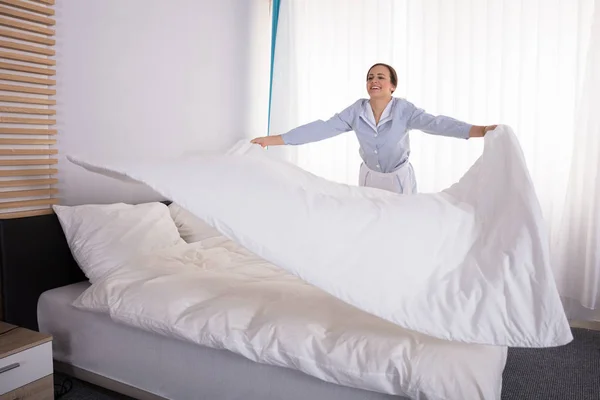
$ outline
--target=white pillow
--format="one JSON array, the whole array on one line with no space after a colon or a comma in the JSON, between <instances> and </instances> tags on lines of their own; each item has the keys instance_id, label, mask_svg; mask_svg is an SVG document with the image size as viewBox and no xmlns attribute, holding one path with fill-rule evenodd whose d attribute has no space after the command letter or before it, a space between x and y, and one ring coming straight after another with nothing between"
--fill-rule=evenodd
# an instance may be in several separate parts
<instances>
[{"instance_id":1,"label":"white pillow","mask_svg":"<svg viewBox=\"0 0 600 400\"><path fill-rule=\"evenodd\" d=\"M176 225L180 235L185 242L192 243L211 238L223 236L218 230L209 225L201 219L175 203L171 203L169 206L169 210L172 218Z\"/></svg>"},{"instance_id":2,"label":"white pillow","mask_svg":"<svg viewBox=\"0 0 600 400\"><path fill-rule=\"evenodd\" d=\"M181 238L165 204L155 202L135 205L121 203L109 204L93 204L74 206L67 206L55 205L53 208L58 217L67 241L74 258L90 282L93 283L115 268L121 267L134 257L179 244L185 243Z\"/></svg>"}]
</instances>

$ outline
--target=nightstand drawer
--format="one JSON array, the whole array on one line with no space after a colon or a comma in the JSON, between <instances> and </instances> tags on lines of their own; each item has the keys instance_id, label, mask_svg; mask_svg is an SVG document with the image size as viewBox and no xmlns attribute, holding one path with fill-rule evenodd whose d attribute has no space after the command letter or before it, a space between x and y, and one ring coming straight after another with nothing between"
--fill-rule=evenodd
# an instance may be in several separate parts
<instances>
[{"instance_id":1,"label":"nightstand drawer","mask_svg":"<svg viewBox=\"0 0 600 400\"><path fill-rule=\"evenodd\" d=\"M20 387L28 384L53 373L52 354L52 342L47 342L0 359L0 395L4 394Z\"/></svg>"}]
</instances>

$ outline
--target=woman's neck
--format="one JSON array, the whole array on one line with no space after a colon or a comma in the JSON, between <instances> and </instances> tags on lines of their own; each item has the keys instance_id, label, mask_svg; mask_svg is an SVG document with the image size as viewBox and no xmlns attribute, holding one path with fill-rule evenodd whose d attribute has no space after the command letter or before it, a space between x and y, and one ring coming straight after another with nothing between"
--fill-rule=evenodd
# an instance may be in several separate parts
<instances>
[{"instance_id":1,"label":"woman's neck","mask_svg":"<svg viewBox=\"0 0 600 400\"><path fill-rule=\"evenodd\" d=\"M375 119L376 124L378 124L382 114L385 109L389 103L392 99L391 95L391 97L370 99L370 103Z\"/></svg>"}]
</instances>

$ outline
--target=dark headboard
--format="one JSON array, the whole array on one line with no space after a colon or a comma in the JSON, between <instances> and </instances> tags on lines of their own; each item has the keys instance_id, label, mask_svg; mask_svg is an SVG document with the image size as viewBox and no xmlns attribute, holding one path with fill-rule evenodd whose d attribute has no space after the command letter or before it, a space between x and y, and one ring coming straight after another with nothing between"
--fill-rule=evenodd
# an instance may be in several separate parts
<instances>
[{"instance_id":1,"label":"dark headboard","mask_svg":"<svg viewBox=\"0 0 600 400\"><path fill-rule=\"evenodd\" d=\"M38 330L37 317L37 303L40 295L47 290L82 281L87 279L78 266L72 256L57 216L53 214L13 219L0 220L0 280L2 320L9 323L35 330Z\"/></svg>"}]
</instances>

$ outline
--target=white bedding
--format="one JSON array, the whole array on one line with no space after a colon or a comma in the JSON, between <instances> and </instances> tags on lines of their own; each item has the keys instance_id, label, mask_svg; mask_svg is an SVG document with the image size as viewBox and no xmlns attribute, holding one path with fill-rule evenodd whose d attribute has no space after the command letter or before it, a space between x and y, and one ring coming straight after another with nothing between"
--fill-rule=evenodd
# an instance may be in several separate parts
<instances>
[{"instance_id":1,"label":"white bedding","mask_svg":"<svg viewBox=\"0 0 600 400\"><path fill-rule=\"evenodd\" d=\"M253 362L231 352L204 347L191 342L176 339L112 321L106 313L96 313L78 309L70 304L90 286L87 281L45 291L38 300L38 321L40 331L52 335L53 359L168 399L179 400L303 400L311 399L338 400L408 400L408 398L361 390L327 383L292 369L276 367ZM132 397L141 398L132 393Z\"/></svg>"},{"instance_id":2,"label":"white bedding","mask_svg":"<svg viewBox=\"0 0 600 400\"><path fill-rule=\"evenodd\" d=\"M507 351L505 347L453 343L409 331L349 305L256 256L224 237L213 237L191 244L178 245L136 258L126 265L110 271L88 288L73 304L82 309L108 313L114 321L209 347L227 349L257 362L295 369L331 383L424 400L476 399L499 400Z\"/></svg>"},{"instance_id":3,"label":"white bedding","mask_svg":"<svg viewBox=\"0 0 600 400\"><path fill-rule=\"evenodd\" d=\"M71 161L89 170L119 179L143 182L207 222L254 253L351 305L403 327L438 338L462 342L508 346L538 347L562 345L572 341L572 336L555 285L548 259L547 237L539 206L517 138L509 127L501 126L486 135L484 153L459 182L441 193L400 195L375 189L338 184L315 176L293 165L270 158L265 151L243 144L226 155L196 156L167 160L126 160L100 161L69 156Z\"/></svg>"}]
</instances>

